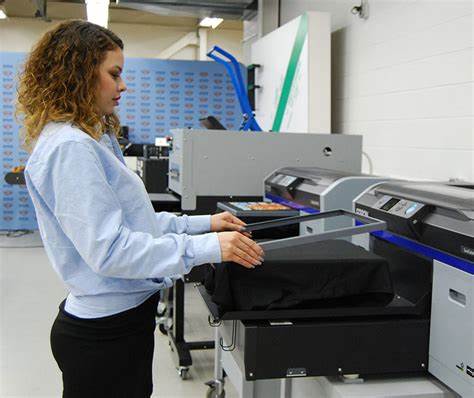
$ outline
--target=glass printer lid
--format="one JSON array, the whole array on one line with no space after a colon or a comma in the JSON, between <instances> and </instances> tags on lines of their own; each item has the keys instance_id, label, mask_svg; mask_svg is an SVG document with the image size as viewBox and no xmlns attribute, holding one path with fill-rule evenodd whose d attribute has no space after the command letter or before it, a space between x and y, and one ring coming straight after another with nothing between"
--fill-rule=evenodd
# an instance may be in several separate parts
<instances>
[{"instance_id":1,"label":"glass printer lid","mask_svg":"<svg viewBox=\"0 0 474 398\"><path fill-rule=\"evenodd\" d=\"M312 182L316 185L328 186L338 180L342 178L351 177L375 177L370 175L354 172L349 172L339 171L327 169L316 167L286 167L275 170L275 174L280 174L297 177L306 180L305 182Z\"/></svg>"},{"instance_id":2,"label":"glass printer lid","mask_svg":"<svg viewBox=\"0 0 474 398\"><path fill-rule=\"evenodd\" d=\"M408 181L400 182L386 182L381 184L376 187L375 191L380 194L391 195L395 197L408 199L423 203L453 210L461 210L474 211L474 195L473 184L462 186L457 186L436 182L416 182Z\"/></svg>"}]
</instances>

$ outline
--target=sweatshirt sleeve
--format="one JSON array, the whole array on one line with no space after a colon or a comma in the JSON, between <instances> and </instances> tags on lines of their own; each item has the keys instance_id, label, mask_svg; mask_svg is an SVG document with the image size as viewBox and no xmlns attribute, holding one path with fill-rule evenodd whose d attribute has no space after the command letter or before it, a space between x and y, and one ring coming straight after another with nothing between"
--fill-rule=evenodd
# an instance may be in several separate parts
<instances>
[{"instance_id":1,"label":"sweatshirt sleeve","mask_svg":"<svg viewBox=\"0 0 474 398\"><path fill-rule=\"evenodd\" d=\"M187 216L189 215L177 216L168 212L158 212L156 216L158 228L161 234L170 233L168 232L180 234L184 233L194 235L209 232L211 224L211 215Z\"/></svg>"}]
</instances>

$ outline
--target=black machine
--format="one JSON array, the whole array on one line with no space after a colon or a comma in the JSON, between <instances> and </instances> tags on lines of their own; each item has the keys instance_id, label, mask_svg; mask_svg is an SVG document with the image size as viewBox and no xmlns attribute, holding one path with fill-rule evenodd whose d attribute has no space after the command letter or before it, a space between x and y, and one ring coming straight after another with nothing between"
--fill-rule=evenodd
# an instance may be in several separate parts
<instances>
[{"instance_id":1,"label":"black machine","mask_svg":"<svg viewBox=\"0 0 474 398\"><path fill-rule=\"evenodd\" d=\"M313 302L314 307L308 306L275 310L267 309L248 311L242 310L228 311L222 314L203 286L199 288L215 321L234 321L239 325L246 345L243 354L246 358L245 379L252 380L287 377L291 369L299 369L306 376L349 374L355 373L372 374L425 371L428 359L430 281L431 269L422 265L418 275L413 278L417 293L407 297L401 296L397 275L391 274L394 291L389 303L369 300L361 301L353 297L349 300L331 298L326 303L322 300ZM318 257L313 235L296 237L261 243L262 247L267 251L266 262L278 260L293 268ZM336 260L351 266L357 259L343 260L344 253L334 253ZM301 216L287 221L308 222L312 216ZM278 360L259 360L263 358L276 358L272 354L278 341ZM257 223L248 227L249 231L273 224ZM230 345L235 345L236 332L231 332ZM331 237L332 231L325 231L323 241ZM317 214L321 219L331 212ZM341 237L347 234L343 231L337 231ZM274 222L276 227L283 220ZM288 363L294 363L294 367L289 367ZM346 246L351 243L342 241ZM408 259L401 258L402 263Z\"/></svg>"},{"instance_id":2,"label":"black machine","mask_svg":"<svg viewBox=\"0 0 474 398\"><path fill-rule=\"evenodd\" d=\"M148 193L168 193L168 176L169 154L169 149L167 145L149 145L143 145L143 156L138 157L137 162L137 171L144 183Z\"/></svg>"},{"instance_id":3,"label":"black machine","mask_svg":"<svg viewBox=\"0 0 474 398\"><path fill-rule=\"evenodd\" d=\"M166 138L156 139L156 144L146 144L141 146L142 153L137 159L137 172L143 181L150 198L152 204L156 211L180 212L181 208L179 199L169 191L168 187L169 165L169 145Z\"/></svg>"},{"instance_id":4,"label":"black machine","mask_svg":"<svg viewBox=\"0 0 474 398\"><path fill-rule=\"evenodd\" d=\"M216 130L226 130L226 128L222 125L218 119L213 116L207 116L207 117L199 119L201 125L207 129Z\"/></svg>"},{"instance_id":5,"label":"black machine","mask_svg":"<svg viewBox=\"0 0 474 398\"><path fill-rule=\"evenodd\" d=\"M168 186L168 159L160 157L154 158L148 157L139 157L137 160L137 172L144 182L147 192L152 193L166 193Z\"/></svg>"},{"instance_id":6,"label":"black machine","mask_svg":"<svg viewBox=\"0 0 474 398\"><path fill-rule=\"evenodd\" d=\"M132 156L137 157L137 171L144 183L148 193L168 193L168 183L169 145L166 138L157 138L155 144L133 143L129 140L129 131L128 126L121 126L121 131L119 139L119 143L121 147L124 156Z\"/></svg>"}]
</instances>

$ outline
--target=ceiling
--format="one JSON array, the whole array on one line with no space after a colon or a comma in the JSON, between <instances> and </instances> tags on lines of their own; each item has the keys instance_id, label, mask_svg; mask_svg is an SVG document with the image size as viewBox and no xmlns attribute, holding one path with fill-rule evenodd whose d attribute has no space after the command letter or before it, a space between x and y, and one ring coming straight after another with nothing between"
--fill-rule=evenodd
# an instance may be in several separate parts
<instances>
[{"instance_id":1,"label":"ceiling","mask_svg":"<svg viewBox=\"0 0 474 398\"><path fill-rule=\"evenodd\" d=\"M118 0L120 1L113 0L120 6L125 7L129 7L137 9L148 9L152 12L178 15L185 16L199 16L203 17L208 16L221 17L225 19L245 19L254 14L257 7L258 0Z\"/></svg>"},{"instance_id":2,"label":"ceiling","mask_svg":"<svg viewBox=\"0 0 474 398\"><path fill-rule=\"evenodd\" d=\"M117 5L116 0L111 0L109 11L109 22L114 23L147 24L178 27L186 27L191 28L196 27L201 17L208 15L224 17L224 22L216 29L225 29L242 30L242 20L255 11L249 10L249 5L255 7L255 0L187 0L175 1L153 0L120 0ZM86 13L85 0L47 0L46 4L47 17L53 20L74 19L86 19ZM0 0L6 10L8 17L35 18L35 14L45 0Z\"/></svg>"}]
</instances>

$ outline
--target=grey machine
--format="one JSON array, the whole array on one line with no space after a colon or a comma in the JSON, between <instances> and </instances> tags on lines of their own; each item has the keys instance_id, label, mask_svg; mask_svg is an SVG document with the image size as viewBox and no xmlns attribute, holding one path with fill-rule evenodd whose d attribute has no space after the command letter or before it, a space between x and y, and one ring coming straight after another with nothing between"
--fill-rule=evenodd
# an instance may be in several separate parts
<instances>
[{"instance_id":1,"label":"grey machine","mask_svg":"<svg viewBox=\"0 0 474 398\"><path fill-rule=\"evenodd\" d=\"M319 212L338 209L352 210L352 200L370 186L384 181L389 178L359 173L354 171L344 171L332 170L316 167L285 167L274 171L264 180L265 199L274 202L286 205L294 209L299 209L302 214L313 214ZM300 234L310 234L314 232L321 232L327 227L333 228L347 226L348 218L331 218L326 220L321 220L300 223Z\"/></svg>"},{"instance_id":2,"label":"grey machine","mask_svg":"<svg viewBox=\"0 0 474 398\"><path fill-rule=\"evenodd\" d=\"M316 166L343 171L361 171L362 136L353 135L296 133L250 132L219 130L175 129L171 131L169 142L169 163L168 186L170 193L180 201L180 212L188 214L210 214L216 211L218 202L227 201L260 201L263 195L261 183L266 175L279 167L288 166ZM173 314L172 329L167 332L173 350L176 354L175 362L180 376L184 379L192 363L190 350L196 349L213 348L213 342L186 342L184 338L184 285L182 281L176 281L173 292ZM186 282L199 281L202 276L201 267L197 267L184 277Z\"/></svg>"},{"instance_id":3,"label":"grey machine","mask_svg":"<svg viewBox=\"0 0 474 398\"><path fill-rule=\"evenodd\" d=\"M410 262L424 263L432 272L431 316L428 371L465 398L474 397L474 184L464 184L459 186L436 183L388 182L373 187L355 199L354 205L356 213L386 220L388 224L388 232L372 234L370 244L374 252L384 255L394 250L398 251L398 259L405 259L405 266L400 266L397 272L410 272ZM408 292L411 286L407 285L403 288Z\"/></svg>"},{"instance_id":4,"label":"grey machine","mask_svg":"<svg viewBox=\"0 0 474 398\"><path fill-rule=\"evenodd\" d=\"M343 226L325 224L324 231L305 231L305 235L262 243L267 254L274 249L285 247L291 250L314 241L368 233L368 250L388 260L394 291L393 301L381 307L331 308L309 310L305 314L298 311L229 312L220 316L203 287L199 288L213 318L222 322L216 329L216 340L221 348L216 350L216 376L222 375L222 366L242 397L302 396L302 384L317 383L314 379L304 379L291 383L295 377L358 374L370 381L357 388L365 396L378 396L371 390L371 375L384 374L392 377L403 372L425 374L429 372L463 397L474 397L474 283L474 185L455 186L438 183L387 181L373 184L353 200L354 214L369 220L354 218ZM425 384L410 392L415 396L436 397L452 397L453 393L442 386L435 388L427 379ZM320 213L316 212L294 221L314 222L320 219L329 220L345 210L330 210ZM400 388L393 379L385 384L387 396L397 396L402 390L416 385L416 380L407 388L407 381L400 382ZM314 193L293 202L306 209L306 203L317 202L318 196ZM222 376L209 384L218 397L223 389ZM346 397L343 393L328 389L329 396ZM283 193L271 199L282 202L286 200ZM263 223L248 227L253 231L263 227ZM357 230L364 226L373 230ZM347 344L352 340L358 344Z\"/></svg>"},{"instance_id":5,"label":"grey machine","mask_svg":"<svg viewBox=\"0 0 474 398\"><path fill-rule=\"evenodd\" d=\"M261 200L262 194L261 183L267 175L277 168L285 166L316 166L341 171L360 172L361 162L362 137L354 135L295 133L249 132L235 131L177 129L172 131L172 138L169 156L169 189L180 198L182 211L189 214L204 214L215 211L217 203L228 200L241 201L250 201Z\"/></svg>"}]
</instances>

